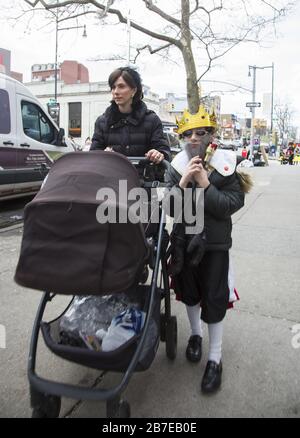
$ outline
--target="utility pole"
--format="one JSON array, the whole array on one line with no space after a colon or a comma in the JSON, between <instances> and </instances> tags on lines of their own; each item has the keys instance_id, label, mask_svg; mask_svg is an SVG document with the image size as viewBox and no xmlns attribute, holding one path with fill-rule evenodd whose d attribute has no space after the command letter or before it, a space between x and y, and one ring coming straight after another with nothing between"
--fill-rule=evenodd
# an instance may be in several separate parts
<instances>
[{"instance_id":1,"label":"utility pole","mask_svg":"<svg viewBox=\"0 0 300 438\"><path fill-rule=\"evenodd\" d=\"M254 126L255 112L256 82L256 69L261 69L272 68L272 83L271 106L271 119L270 123L271 127L271 135L273 132L273 117L274 95L274 64L273 62L271 66L262 66L262 67L254 65L254 66L249 65L249 71L248 76L251 76L250 70L252 69L253 71L253 79L252 96L252 100L253 106L249 109L252 113L251 130L250 150L250 154L251 158L253 158L254 136ZM263 154L264 159L267 165L268 165L268 159L265 151L263 147L261 147L261 150Z\"/></svg>"},{"instance_id":2,"label":"utility pole","mask_svg":"<svg viewBox=\"0 0 300 438\"><path fill-rule=\"evenodd\" d=\"M254 137L254 128L255 110L255 106L254 106L250 108L250 110L252 114L251 121L251 127L250 146L250 154L251 160L253 157ZM249 66L249 77L250 75L250 69L253 69L253 77L252 96L252 100L253 104L255 103L256 93L256 68L258 68L254 65L255 66Z\"/></svg>"},{"instance_id":3,"label":"utility pole","mask_svg":"<svg viewBox=\"0 0 300 438\"><path fill-rule=\"evenodd\" d=\"M274 98L274 62L273 62L271 67L272 69L272 86L271 103L271 124L270 122L271 128L271 135L273 135L273 116Z\"/></svg>"},{"instance_id":4,"label":"utility pole","mask_svg":"<svg viewBox=\"0 0 300 438\"><path fill-rule=\"evenodd\" d=\"M55 51L55 102L57 102L57 67L58 49L58 7L56 10L56 34ZM57 0L57 4L58 2L58 0Z\"/></svg>"}]
</instances>

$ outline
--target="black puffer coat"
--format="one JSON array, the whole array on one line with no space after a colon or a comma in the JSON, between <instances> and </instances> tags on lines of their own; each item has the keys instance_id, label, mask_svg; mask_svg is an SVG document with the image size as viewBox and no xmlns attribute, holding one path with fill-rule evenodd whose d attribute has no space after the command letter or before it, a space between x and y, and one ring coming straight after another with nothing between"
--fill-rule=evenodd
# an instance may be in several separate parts
<instances>
[{"instance_id":1,"label":"black puffer coat","mask_svg":"<svg viewBox=\"0 0 300 438\"><path fill-rule=\"evenodd\" d=\"M129 156L142 156L151 149L155 149L164 154L166 160L170 161L170 149L167 142L164 137L163 133L162 124L159 118L154 111L148 110L146 105L142 102L134 109L132 113L124 117L119 111L117 105L113 102L107 109L104 114L97 118L95 125L95 131L92 140L91 150L99 149L103 150L108 146L113 147L114 151Z\"/></svg>"},{"instance_id":2,"label":"black puffer coat","mask_svg":"<svg viewBox=\"0 0 300 438\"><path fill-rule=\"evenodd\" d=\"M232 229L232 224L231 215L238 211L244 204L244 199L245 195L241 186L239 177L236 172L229 176L223 176L214 169L209 177L210 185L205 191L204 196L204 224L206 236L206 251L224 251L229 249L232 245L232 239L231 235ZM171 165L166 175L166 181L169 188L173 186L178 186L181 178L181 176Z\"/></svg>"}]
</instances>

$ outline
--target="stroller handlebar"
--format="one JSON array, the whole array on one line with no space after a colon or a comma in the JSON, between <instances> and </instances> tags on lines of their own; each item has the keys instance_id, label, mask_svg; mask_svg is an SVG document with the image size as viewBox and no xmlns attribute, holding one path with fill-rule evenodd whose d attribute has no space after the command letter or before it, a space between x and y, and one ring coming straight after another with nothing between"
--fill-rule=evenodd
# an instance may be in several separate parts
<instances>
[{"instance_id":1,"label":"stroller handlebar","mask_svg":"<svg viewBox=\"0 0 300 438\"><path fill-rule=\"evenodd\" d=\"M165 171L166 170L169 168L169 162L166 160L165 159L163 160L159 163L155 163L148 159L148 158L136 156L137 157L127 156L128 160L133 164L138 164L146 166L149 165L155 165L164 167Z\"/></svg>"}]
</instances>

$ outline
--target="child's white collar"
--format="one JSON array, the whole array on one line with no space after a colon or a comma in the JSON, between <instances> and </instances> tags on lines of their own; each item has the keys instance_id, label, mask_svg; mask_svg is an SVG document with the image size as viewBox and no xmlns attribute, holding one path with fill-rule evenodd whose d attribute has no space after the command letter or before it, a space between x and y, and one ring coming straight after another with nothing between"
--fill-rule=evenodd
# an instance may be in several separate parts
<instances>
[{"instance_id":1,"label":"child's white collar","mask_svg":"<svg viewBox=\"0 0 300 438\"><path fill-rule=\"evenodd\" d=\"M209 164L212 167L216 170L223 176L229 176L233 174L235 170L236 166L237 159L236 155L234 151L230 151L219 149L217 149L213 155ZM183 150L175 156L171 163L172 167L182 176L190 160L189 156L185 150Z\"/></svg>"}]
</instances>

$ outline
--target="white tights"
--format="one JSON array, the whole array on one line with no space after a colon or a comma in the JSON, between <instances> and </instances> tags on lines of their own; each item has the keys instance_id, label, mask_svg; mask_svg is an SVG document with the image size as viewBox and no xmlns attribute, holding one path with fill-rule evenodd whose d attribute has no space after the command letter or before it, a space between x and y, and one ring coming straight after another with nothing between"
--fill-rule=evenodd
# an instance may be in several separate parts
<instances>
[{"instance_id":1,"label":"white tights","mask_svg":"<svg viewBox=\"0 0 300 438\"><path fill-rule=\"evenodd\" d=\"M208 324L209 342L209 349L208 360L215 361L213 362L219 363L221 359L222 351L223 324L223 321L216 323L212 323ZM203 331L201 321L201 309L200 304L193 306L186 306L189 322L190 322L191 332L192 335L198 335L203 338Z\"/></svg>"}]
</instances>

